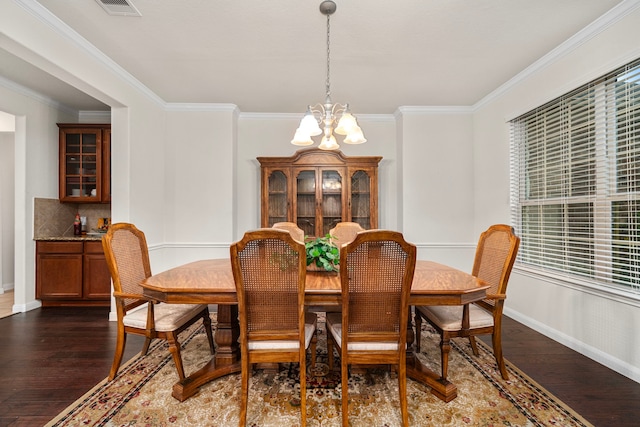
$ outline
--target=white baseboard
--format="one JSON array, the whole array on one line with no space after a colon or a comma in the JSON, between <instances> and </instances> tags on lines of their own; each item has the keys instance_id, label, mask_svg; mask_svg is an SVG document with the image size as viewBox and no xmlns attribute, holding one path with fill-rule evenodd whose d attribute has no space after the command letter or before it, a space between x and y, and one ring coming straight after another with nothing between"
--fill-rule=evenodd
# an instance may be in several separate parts
<instances>
[{"instance_id":1,"label":"white baseboard","mask_svg":"<svg viewBox=\"0 0 640 427\"><path fill-rule=\"evenodd\" d=\"M37 300L35 300L25 304L14 304L13 307L13 312L16 313L22 313L35 309L40 308L42 305L41 301Z\"/></svg>"},{"instance_id":2,"label":"white baseboard","mask_svg":"<svg viewBox=\"0 0 640 427\"><path fill-rule=\"evenodd\" d=\"M602 351L550 327L538 321L509 308L505 307L504 314L513 319L562 344L569 348L607 367L612 370L633 380L640 383L640 368L613 357L609 354L602 352Z\"/></svg>"}]
</instances>

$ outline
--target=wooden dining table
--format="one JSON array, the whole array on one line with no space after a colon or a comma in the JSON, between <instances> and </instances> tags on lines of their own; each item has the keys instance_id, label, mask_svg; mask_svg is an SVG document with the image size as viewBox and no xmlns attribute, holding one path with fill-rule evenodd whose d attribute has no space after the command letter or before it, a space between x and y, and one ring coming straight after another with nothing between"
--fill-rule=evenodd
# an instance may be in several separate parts
<instances>
[{"instance_id":1,"label":"wooden dining table","mask_svg":"<svg viewBox=\"0 0 640 427\"><path fill-rule=\"evenodd\" d=\"M215 335L216 353L207 364L173 386L172 396L182 402L196 393L201 386L212 380L241 370L240 360L238 311L235 284L229 259L207 259L193 262L173 268L147 278L142 284L145 296L156 301L168 303L196 303L217 304L217 325ZM409 305L465 305L463 325L468 328L468 304L486 297L487 284L465 272L435 262L418 260L416 264ZM455 385L427 367L415 356L413 343L415 338L413 328L409 326L407 340L407 377L427 384L435 396L447 402L457 397L457 389ZM311 306L339 306L341 302L341 285L339 275L334 272L308 271L306 277L305 304Z\"/></svg>"}]
</instances>

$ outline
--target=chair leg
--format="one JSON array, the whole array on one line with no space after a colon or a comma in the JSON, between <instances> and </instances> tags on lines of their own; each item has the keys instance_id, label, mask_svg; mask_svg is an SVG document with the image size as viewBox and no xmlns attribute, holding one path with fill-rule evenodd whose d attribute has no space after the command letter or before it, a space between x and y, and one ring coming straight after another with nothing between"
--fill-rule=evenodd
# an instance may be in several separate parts
<instances>
[{"instance_id":1,"label":"chair leg","mask_svg":"<svg viewBox=\"0 0 640 427\"><path fill-rule=\"evenodd\" d=\"M121 363L126 343L126 334L123 327L118 326L118 332L116 346L113 363L109 374L108 381L112 381L116 377L119 367Z\"/></svg>"},{"instance_id":2,"label":"chair leg","mask_svg":"<svg viewBox=\"0 0 640 427\"><path fill-rule=\"evenodd\" d=\"M493 330L495 331L492 335L493 352L502 377L505 380L509 380L509 376L507 371L502 352L501 339L501 335L500 331Z\"/></svg>"},{"instance_id":3,"label":"chair leg","mask_svg":"<svg viewBox=\"0 0 640 427\"><path fill-rule=\"evenodd\" d=\"M334 365L333 342L333 337L331 333L332 332L327 331L327 343L328 359L329 369L332 370Z\"/></svg>"},{"instance_id":4,"label":"chair leg","mask_svg":"<svg viewBox=\"0 0 640 427\"><path fill-rule=\"evenodd\" d=\"M240 415L239 426L244 427L246 424L247 417L248 395L248 389L250 374L251 376L250 370L251 366L247 359L246 354L243 354L241 364L242 364L241 373L241 402Z\"/></svg>"},{"instance_id":5,"label":"chair leg","mask_svg":"<svg viewBox=\"0 0 640 427\"><path fill-rule=\"evenodd\" d=\"M450 348L450 340L447 335L443 333L441 338L441 342L440 346L441 348L441 366L442 370L441 379L446 381L448 373L448 363Z\"/></svg>"},{"instance_id":6,"label":"chair leg","mask_svg":"<svg viewBox=\"0 0 640 427\"><path fill-rule=\"evenodd\" d=\"M306 426L307 417L306 414L306 351L303 350L300 355L300 388L301 410L301 426Z\"/></svg>"},{"instance_id":7,"label":"chair leg","mask_svg":"<svg viewBox=\"0 0 640 427\"><path fill-rule=\"evenodd\" d=\"M406 376L406 360L401 360L398 367L399 394L401 407L402 423L404 427L408 426L408 415L407 398L407 394L406 383L407 385Z\"/></svg>"},{"instance_id":8,"label":"chair leg","mask_svg":"<svg viewBox=\"0 0 640 427\"><path fill-rule=\"evenodd\" d=\"M475 338L475 336L471 335L469 337L470 344L472 348L473 354L476 356L480 355L479 354L476 341Z\"/></svg>"},{"instance_id":9,"label":"chair leg","mask_svg":"<svg viewBox=\"0 0 640 427\"><path fill-rule=\"evenodd\" d=\"M148 350L153 339L152 337L146 337L143 347L141 351L141 355L145 356L148 352Z\"/></svg>"},{"instance_id":10,"label":"chair leg","mask_svg":"<svg viewBox=\"0 0 640 427\"><path fill-rule=\"evenodd\" d=\"M341 401L342 421L342 427L348 427L348 378L349 374L346 353L345 355L343 350L341 353L341 377L342 397Z\"/></svg>"},{"instance_id":11,"label":"chair leg","mask_svg":"<svg viewBox=\"0 0 640 427\"><path fill-rule=\"evenodd\" d=\"M315 330L310 344L311 360L311 369L315 369L316 364L316 360L317 340L317 330Z\"/></svg>"},{"instance_id":12,"label":"chair leg","mask_svg":"<svg viewBox=\"0 0 640 427\"><path fill-rule=\"evenodd\" d=\"M180 381L184 380L185 378L184 370L181 357L180 350L180 344L178 341L176 332L171 332L167 334L167 340L169 345L169 349L173 357L174 362Z\"/></svg>"},{"instance_id":13,"label":"chair leg","mask_svg":"<svg viewBox=\"0 0 640 427\"><path fill-rule=\"evenodd\" d=\"M416 333L415 336L415 340L416 352L420 354L421 344L421 330L422 318L416 306L415 309L415 313L414 317Z\"/></svg>"},{"instance_id":14,"label":"chair leg","mask_svg":"<svg viewBox=\"0 0 640 427\"><path fill-rule=\"evenodd\" d=\"M215 352L214 341L213 337L212 324L209 310L206 308L203 314L203 322L208 341L210 349L212 356Z\"/></svg>"}]
</instances>

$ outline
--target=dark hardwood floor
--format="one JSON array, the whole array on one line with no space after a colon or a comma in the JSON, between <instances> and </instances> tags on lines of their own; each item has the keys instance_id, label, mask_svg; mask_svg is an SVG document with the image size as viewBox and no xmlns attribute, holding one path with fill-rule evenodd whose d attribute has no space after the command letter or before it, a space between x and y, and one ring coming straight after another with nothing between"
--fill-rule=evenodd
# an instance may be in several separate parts
<instances>
[{"instance_id":1,"label":"dark hardwood floor","mask_svg":"<svg viewBox=\"0 0 640 427\"><path fill-rule=\"evenodd\" d=\"M100 381L108 375L115 346L116 324L108 321L108 308L45 308L0 319L0 426L42 426ZM637 426L640 422L640 385L510 319L505 317L503 336L504 351L506 358L596 426ZM139 353L143 341L139 336L129 336L124 361Z\"/></svg>"}]
</instances>

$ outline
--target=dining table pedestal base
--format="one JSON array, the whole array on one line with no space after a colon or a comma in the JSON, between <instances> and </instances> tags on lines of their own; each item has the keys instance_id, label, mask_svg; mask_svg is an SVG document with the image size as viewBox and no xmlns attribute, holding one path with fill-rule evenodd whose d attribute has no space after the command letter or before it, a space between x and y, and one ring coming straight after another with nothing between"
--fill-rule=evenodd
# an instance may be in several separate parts
<instances>
[{"instance_id":1,"label":"dining table pedestal base","mask_svg":"<svg viewBox=\"0 0 640 427\"><path fill-rule=\"evenodd\" d=\"M457 388L455 385L434 372L423 365L415 356L411 357L408 356L406 361L407 377L427 385L431 388L431 393L445 402L449 402L457 397Z\"/></svg>"},{"instance_id":2,"label":"dining table pedestal base","mask_svg":"<svg viewBox=\"0 0 640 427\"><path fill-rule=\"evenodd\" d=\"M216 353L207 364L184 379L174 384L172 392L173 397L182 402L197 393L199 387L217 378L231 374L241 372L240 353L240 348L238 342L239 333L238 314L238 309L237 305L225 305L219 304L217 310L217 323L215 333Z\"/></svg>"}]
</instances>

